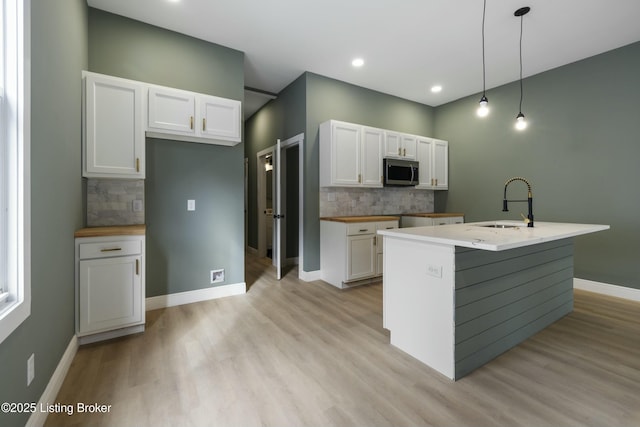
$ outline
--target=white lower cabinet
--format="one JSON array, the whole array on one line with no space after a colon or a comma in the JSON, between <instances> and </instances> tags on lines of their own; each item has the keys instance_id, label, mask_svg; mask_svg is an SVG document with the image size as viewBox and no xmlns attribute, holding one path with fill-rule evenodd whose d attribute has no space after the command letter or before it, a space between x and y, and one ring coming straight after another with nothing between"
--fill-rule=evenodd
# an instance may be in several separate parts
<instances>
[{"instance_id":1,"label":"white lower cabinet","mask_svg":"<svg viewBox=\"0 0 640 427\"><path fill-rule=\"evenodd\" d=\"M88 237L76 238L76 331L80 344L87 343L143 331L145 321L144 236L107 236L105 237Z\"/></svg>"},{"instance_id":2,"label":"white lower cabinet","mask_svg":"<svg viewBox=\"0 0 640 427\"><path fill-rule=\"evenodd\" d=\"M377 257L375 244L376 240L375 234L367 234L363 235L347 236L347 276L345 281L350 281L362 279L374 276L376 273L376 265Z\"/></svg>"},{"instance_id":3,"label":"white lower cabinet","mask_svg":"<svg viewBox=\"0 0 640 427\"><path fill-rule=\"evenodd\" d=\"M354 222L347 223L329 220L322 220L321 225L321 271L323 280L339 288L345 288L363 283L371 279L378 280L383 271L383 257L382 238L376 234L379 229L398 228L399 220L393 220Z\"/></svg>"}]
</instances>

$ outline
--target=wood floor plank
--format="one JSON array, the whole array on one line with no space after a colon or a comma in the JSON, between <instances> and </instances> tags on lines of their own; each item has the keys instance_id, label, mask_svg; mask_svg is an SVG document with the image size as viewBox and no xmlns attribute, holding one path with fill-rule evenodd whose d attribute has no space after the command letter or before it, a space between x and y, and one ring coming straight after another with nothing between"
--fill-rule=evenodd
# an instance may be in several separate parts
<instances>
[{"instance_id":1,"label":"wood floor plank","mask_svg":"<svg viewBox=\"0 0 640 427\"><path fill-rule=\"evenodd\" d=\"M270 261L246 255L248 294L147 312L146 333L80 347L55 403L65 404L96 403L111 405L110 413L49 414L45 426L399 426L640 426L640 304L576 290L574 312L455 383L389 344L389 333L382 328L382 287L379 283L341 290L322 282L306 283L298 280L295 268L277 282Z\"/></svg>"}]
</instances>

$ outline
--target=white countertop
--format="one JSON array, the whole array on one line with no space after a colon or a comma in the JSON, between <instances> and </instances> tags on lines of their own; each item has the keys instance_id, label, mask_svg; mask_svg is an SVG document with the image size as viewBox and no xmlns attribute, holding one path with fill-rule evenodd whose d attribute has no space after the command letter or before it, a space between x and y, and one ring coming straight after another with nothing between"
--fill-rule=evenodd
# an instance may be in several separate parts
<instances>
[{"instance_id":1,"label":"white countertop","mask_svg":"<svg viewBox=\"0 0 640 427\"><path fill-rule=\"evenodd\" d=\"M386 236L424 242L494 251L498 251L510 249L552 241L609 229L610 225L562 223L542 222L535 221L534 227L528 227L521 221L485 221L483 222L406 228L383 230L379 230L378 234ZM493 228L481 226L493 224L515 225L515 228Z\"/></svg>"}]
</instances>

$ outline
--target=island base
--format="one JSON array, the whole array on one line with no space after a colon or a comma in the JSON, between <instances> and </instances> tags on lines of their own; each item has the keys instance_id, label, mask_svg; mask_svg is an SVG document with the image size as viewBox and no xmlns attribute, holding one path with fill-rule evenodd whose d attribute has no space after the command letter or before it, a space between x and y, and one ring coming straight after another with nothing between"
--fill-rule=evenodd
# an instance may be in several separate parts
<instances>
[{"instance_id":1,"label":"island base","mask_svg":"<svg viewBox=\"0 0 640 427\"><path fill-rule=\"evenodd\" d=\"M458 380L573 311L573 239L569 238L501 251L490 251L424 242L385 235L383 295L383 324L390 332L390 343L453 380Z\"/></svg>"}]
</instances>

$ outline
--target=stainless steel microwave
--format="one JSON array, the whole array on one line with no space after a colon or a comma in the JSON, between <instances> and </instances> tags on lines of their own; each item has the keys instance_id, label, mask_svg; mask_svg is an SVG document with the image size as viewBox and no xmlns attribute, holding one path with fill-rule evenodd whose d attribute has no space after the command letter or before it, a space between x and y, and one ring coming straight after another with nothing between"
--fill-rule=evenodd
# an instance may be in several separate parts
<instances>
[{"instance_id":1,"label":"stainless steel microwave","mask_svg":"<svg viewBox=\"0 0 640 427\"><path fill-rule=\"evenodd\" d=\"M401 160L399 159L383 158L384 184L386 186L416 186L419 182L419 162L417 161Z\"/></svg>"}]
</instances>

